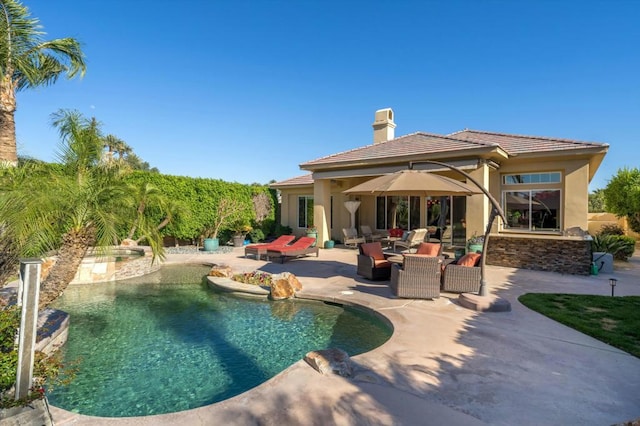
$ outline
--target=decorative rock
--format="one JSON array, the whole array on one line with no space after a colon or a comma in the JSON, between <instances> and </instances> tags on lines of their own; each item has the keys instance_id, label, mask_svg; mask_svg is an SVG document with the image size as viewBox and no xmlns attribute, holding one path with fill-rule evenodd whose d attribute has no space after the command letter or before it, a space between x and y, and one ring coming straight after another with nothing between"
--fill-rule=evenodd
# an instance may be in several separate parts
<instances>
[{"instance_id":1,"label":"decorative rock","mask_svg":"<svg viewBox=\"0 0 640 426\"><path fill-rule=\"evenodd\" d=\"M213 265L208 275L210 276L217 277L225 277L229 278L233 275L231 267L227 265L221 264L223 265Z\"/></svg>"},{"instance_id":2,"label":"decorative rock","mask_svg":"<svg viewBox=\"0 0 640 426\"><path fill-rule=\"evenodd\" d=\"M137 247L138 245L139 244L135 241L131 239L123 239L120 244L121 246L128 247Z\"/></svg>"},{"instance_id":3,"label":"decorative rock","mask_svg":"<svg viewBox=\"0 0 640 426\"><path fill-rule=\"evenodd\" d=\"M271 291L270 298L273 300L277 300L288 299L295 296L295 290L289 281L289 280L280 278L282 279L273 280L271 286Z\"/></svg>"},{"instance_id":4,"label":"decorative rock","mask_svg":"<svg viewBox=\"0 0 640 426\"><path fill-rule=\"evenodd\" d=\"M312 351L305 355L304 360L317 371L324 375L331 374L337 374L344 377L351 377L353 370L350 358L346 352L337 348L331 348L326 350Z\"/></svg>"},{"instance_id":5,"label":"decorative rock","mask_svg":"<svg viewBox=\"0 0 640 426\"><path fill-rule=\"evenodd\" d=\"M302 285L295 275L289 272L282 272L284 273L277 274L273 274L272 277L273 280L277 280L284 279L288 281L291 286L296 292L302 290Z\"/></svg>"}]
</instances>

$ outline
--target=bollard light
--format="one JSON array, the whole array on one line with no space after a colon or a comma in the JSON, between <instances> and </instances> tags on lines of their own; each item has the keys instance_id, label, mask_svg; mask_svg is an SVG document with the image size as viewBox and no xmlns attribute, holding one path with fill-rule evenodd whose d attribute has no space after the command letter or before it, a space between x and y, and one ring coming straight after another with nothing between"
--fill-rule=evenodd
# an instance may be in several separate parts
<instances>
[{"instance_id":1,"label":"bollard light","mask_svg":"<svg viewBox=\"0 0 640 426\"><path fill-rule=\"evenodd\" d=\"M613 298L614 294L614 290L617 283L617 279L613 278L610 278L609 281L609 283L611 287L611 295Z\"/></svg>"}]
</instances>

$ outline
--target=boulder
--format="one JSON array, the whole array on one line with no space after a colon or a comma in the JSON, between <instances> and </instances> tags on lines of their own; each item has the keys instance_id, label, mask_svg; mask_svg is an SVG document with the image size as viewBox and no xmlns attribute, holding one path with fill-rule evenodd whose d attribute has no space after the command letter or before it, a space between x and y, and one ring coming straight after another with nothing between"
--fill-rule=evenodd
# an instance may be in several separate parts
<instances>
[{"instance_id":1,"label":"boulder","mask_svg":"<svg viewBox=\"0 0 640 426\"><path fill-rule=\"evenodd\" d=\"M270 298L273 300L279 300L288 299L295 296L295 290L289 281L289 280L283 278L272 280Z\"/></svg>"},{"instance_id":2,"label":"boulder","mask_svg":"<svg viewBox=\"0 0 640 426\"><path fill-rule=\"evenodd\" d=\"M137 247L138 245L138 244L135 240L129 239L123 239L120 244L121 246L126 247Z\"/></svg>"},{"instance_id":3,"label":"boulder","mask_svg":"<svg viewBox=\"0 0 640 426\"><path fill-rule=\"evenodd\" d=\"M209 273L208 274L209 276L218 277L222 277L231 278L233 275L231 267L227 265L221 264L223 265L213 265Z\"/></svg>"},{"instance_id":4,"label":"boulder","mask_svg":"<svg viewBox=\"0 0 640 426\"><path fill-rule=\"evenodd\" d=\"M284 272L279 274L275 274L272 276L273 280L278 280L283 279L288 281L290 285L296 292L302 290L302 285L295 275L289 272Z\"/></svg>"},{"instance_id":5,"label":"boulder","mask_svg":"<svg viewBox=\"0 0 640 426\"><path fill-rule=\"evenodd\" d=\"M305 355L304 360L317 371L324 375L333 374L337 374L344 377L351 377L353 370L351 360L346 352L337 348L332 348L324 350L312 351Z\"/></svg>"}]
</instances>

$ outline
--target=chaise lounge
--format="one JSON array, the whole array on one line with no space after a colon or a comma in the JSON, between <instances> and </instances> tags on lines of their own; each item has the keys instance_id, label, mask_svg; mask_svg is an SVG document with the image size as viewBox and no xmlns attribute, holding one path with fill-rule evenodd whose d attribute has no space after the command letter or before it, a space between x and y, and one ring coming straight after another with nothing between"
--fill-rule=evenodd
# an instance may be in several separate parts
<instances>
[{"instance_id":1,"label":"chaise lounge","mask_svg":"<svg viewBox=\"0 0 640 426\"><path fill-rule=\"evenodd\" d=\"M287 258L295 258L312 254L319 256L319 251L317 246L313 246L316 240L315 238L303 236L290 245L279 247L268 248L266 255L268 259L276 258L280 258L280 263L284 263Z\"/></svg>"},{"instance_id":2,"label":"chaise lounge","mask_svg":"<svg viewBox=\"0 0 640 426\"><path fill-rule=\"evenodd\" d=\"M296 237L293 235L282 235L275 240L271 242L267 243L262 243L252 244L245 246L245 258L249 255L253 255L257 261L258 260L267 253L268 249L273 248L277 248L285 246L292 242Z\"/></svg>"}]
</instances>

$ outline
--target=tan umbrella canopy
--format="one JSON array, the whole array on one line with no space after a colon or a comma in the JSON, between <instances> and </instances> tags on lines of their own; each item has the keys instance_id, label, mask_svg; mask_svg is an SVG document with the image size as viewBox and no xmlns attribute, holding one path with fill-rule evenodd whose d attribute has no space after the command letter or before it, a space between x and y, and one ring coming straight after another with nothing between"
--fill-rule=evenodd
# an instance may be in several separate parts
<instances>
[{"instance_id":1,"label":"tan umbrella canopy","mask_svg":"<svg viewBox=\"0 0 640 426\"><path fill-rule=\"evenodd\" d=\"M380 176L346 190L342 193L354 195L394 195L417 196L447 196L451 195L456 196L482 194L482 191L467 184L447 177L420 170L401 170L401 171L390 174Z\"/></svg>"}]
</instances>

